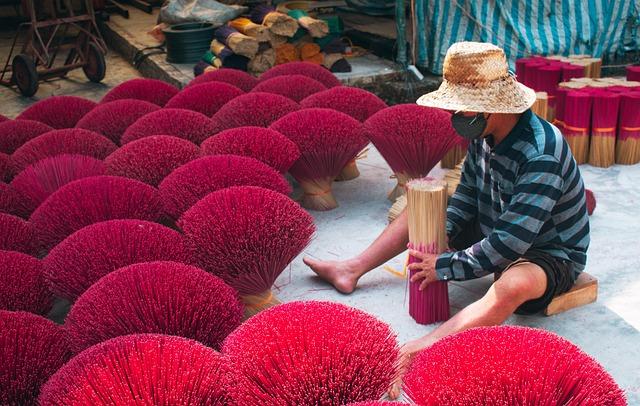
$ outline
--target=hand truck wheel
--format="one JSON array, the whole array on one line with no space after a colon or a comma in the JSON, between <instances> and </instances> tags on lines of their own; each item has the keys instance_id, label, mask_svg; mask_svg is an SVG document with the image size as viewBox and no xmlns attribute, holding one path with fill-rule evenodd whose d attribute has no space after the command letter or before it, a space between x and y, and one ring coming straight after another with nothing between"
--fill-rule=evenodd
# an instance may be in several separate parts
<instances>
[{"instance_id":1,"label":"hand truck wheel","mask_svg":"<svg viewBox=\"0 0 640 406\"><path fill-rule=\"evenodd\" d=\"M93 82L98 83L105 77L106 71L106 66L105 59L104 55L100 49L95 43L91 42L88 46L85 65L82 67L83 71L88 79Z\"/></svg>"},{"instance_id":2,"label":"hand truck wheel","mask_svg":"<svg viewBox=\"0 0 640 406\"><path fill-rule=\"evenodd\" d=\"M38 76L35 64L33 60L29 55L23 54L18 54L13 58L12 65L12 80L16 85L22 94L27 97L31 97L37 92L39 84L38 80Z\"/></svg>"}]
</instances>

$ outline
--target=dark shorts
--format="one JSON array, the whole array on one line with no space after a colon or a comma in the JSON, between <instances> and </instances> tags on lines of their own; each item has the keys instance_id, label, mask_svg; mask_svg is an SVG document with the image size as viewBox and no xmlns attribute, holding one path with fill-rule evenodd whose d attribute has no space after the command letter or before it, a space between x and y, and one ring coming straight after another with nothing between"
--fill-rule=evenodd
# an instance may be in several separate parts
<instances>
[{"instance_id":1,"label":"dark shorts","mask_svg":"<svg viewBox=\"0 0 640 406\"><path fill-rule=\"evenodd\" d=\"M547 286L544 294L539 298L527 301L520 306L516 311L517 314L534 314L544 310L550 303L554 297L566 292L574 285L576 278L571 262L553 256L543 251L532 249L523 254L521 258L515 261L505 268L500 274L507 271L518 264L525 263L532 263L540 267L545 273L547 277ZM465 230L458 235L455 239L450 240L449 244L453 249L460 250L465 249L479 241L483 238L479 225L476 222L469 230Z\"/></svg>"}]
</instances>

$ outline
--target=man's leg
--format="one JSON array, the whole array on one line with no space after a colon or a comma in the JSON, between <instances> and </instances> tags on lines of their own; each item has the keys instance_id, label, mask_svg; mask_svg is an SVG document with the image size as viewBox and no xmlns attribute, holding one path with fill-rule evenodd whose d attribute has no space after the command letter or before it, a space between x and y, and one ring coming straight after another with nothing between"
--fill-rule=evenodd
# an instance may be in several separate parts
<instances>
[{"instance_id":1,"label":"man's leg","mask_svg":"<svg viewBox=\"0 0 640 406\"><path fill-rule=\"evenodd\" d=\"M304 257L304 263L308 266L321 278L330 283L339 291L343 293L352 293L360 277L369 271L381 265L406 250L408 242L408 217L406 209L392 223L388 225L373 243L360 254L354 258L342 261L327 261L315 260L308 257Z\"/></svg>"},{"instance_id":2,"label":"man's leg","mask_svg":"<svg viewBox=\"0 0 640 406\"><path fill-rule=\"evenodd\" d=\"M523 262L514 265L504 272L498 280L493 284L482 298L466 307L453 317L425 336L407 343L402 347L400 363L403 374L413 356L423 349L430 346L443 337L476 327L500 325L524 303L530 300L536 299L544 295L547 288L547 276L544 270L538 265L528 262ZM389 392L392 399L399 397L402 374Z\"/></svg>"}]
</instances>

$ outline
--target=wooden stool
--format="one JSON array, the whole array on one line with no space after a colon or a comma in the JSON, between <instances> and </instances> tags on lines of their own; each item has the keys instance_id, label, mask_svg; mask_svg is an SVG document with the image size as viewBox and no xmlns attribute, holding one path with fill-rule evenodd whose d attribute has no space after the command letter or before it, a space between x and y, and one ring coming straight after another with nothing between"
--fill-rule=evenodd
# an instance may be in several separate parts
<instances>
[{"instance_id":1,"label":"wooden stool","mask_svg":"<svg viewBox=\"0 0 640 406\"><path fill-rule=\"evenodd\" d=\"M582 272L579 276L574 285L569 291L554 298L544 311L545 316L549 316L561 313L571 309L595 302L597 300L598 282L596 278L586 272Z\"/></svg>"}]
</instances>

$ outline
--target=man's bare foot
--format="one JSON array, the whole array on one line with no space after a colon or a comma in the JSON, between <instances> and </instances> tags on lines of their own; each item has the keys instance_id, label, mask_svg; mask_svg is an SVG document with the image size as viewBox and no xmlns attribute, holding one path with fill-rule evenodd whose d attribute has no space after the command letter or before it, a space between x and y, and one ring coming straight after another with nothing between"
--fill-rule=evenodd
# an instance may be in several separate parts
<instances>
[{"instance_id":1,"label":"man's bare foot","mask_svg":"<svg viewBox=\"0 0 640 406\"><path fill-rule=\"evenodd\" d=\"M332 285L340 292L346 294L352 293L355 289L357 283L360 276L357 271L353 263L349 261L322 261L304 257L303 262L315 272L318 276Z\"/></svg>"}]
</instances>

